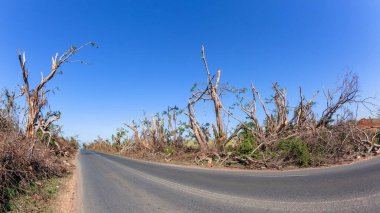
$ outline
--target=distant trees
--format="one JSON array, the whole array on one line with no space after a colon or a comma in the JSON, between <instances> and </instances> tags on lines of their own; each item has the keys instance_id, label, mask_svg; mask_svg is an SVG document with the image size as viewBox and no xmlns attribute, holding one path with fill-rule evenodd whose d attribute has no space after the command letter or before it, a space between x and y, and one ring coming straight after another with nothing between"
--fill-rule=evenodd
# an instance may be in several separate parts
<instances>
[{"instance_id":1,"label":"distant trees","mask_svg":"<svg viewBox=\"0 0 380 213\"><path fill-rule=\"evenodd\" d=\"M327 106L318 120L313 110L315 94L310 100L306 100L302 93L302 87L299 88L299 102L293 109L292 117L289 117L291 109L287 100L287 92L285 88L281 88L278 83L273 83L272 88L275 94L265 102L258 91L251 83L251 98L241 96L248 90L244 89L235 89L220 85L221 70L218 71L216 75L211 76L206 59L204 48L202 46L202 58L204 63L207 76L207 86L204 90L193 88L193 93L188 102L188 110L185 114L189 117L189 121L194 136L200 147L201 152L213 152L215 147L217 151L223 151L227 143L236 138L238 133L243 130L249 132L253 137L252 143L256 143L255 149L252 152L252 154L263 146L280 140L298 136L304 132L327 126L333 122L332 118L337 112L348 104L362 102L359 98L358 76L349 72L343 80L341 85L333 90L328 90L326 94ZM211 135L209 128L203 129L197 121L194 106L198 101L208 102L212 102L217 125L211 124L213 135ZM220 97L227 92L238 93L238 98L236 106L245 117L242 119L237 116L228 108L224 107ZM223 126L224 123L222 113L224 113L239 123L231 132L227 138L227 131ZM265 119L262 123L256 118L257 105L260 105L265 115ZM271 103L270 111L267 105Z\"/></svg>"},{"instance_id":2,"label":"distant trees","mask_svg":"<svg viewBox=\"0 0 380 213\"><path fill-rule=\"evenodd\" d=\"M117 140L118 132L114 137L114 144L123 147L117 151L146 152L164 154L165 160L177 150L190 151L195 149L197 154L195 160L196 164L205 161L228 165L235 163L265 167L271 166L275 167L290 163L296 163L301 166L316 165L337 161L341 159L352 159L361 155L367 155L372 152L377 152L380 148L374 141L378 133L358 127L354 119L353 114L347 107L351 104L367 104L368 99L361 99L359 92L358 76L350 72L346 74L336 89L325 91L326 105L320 117L315 111L315 99L318 93L307 99L302 92L302 86L298 91L298 102L293 106L289 105L287 90L276 83L272 84L273 95L264 99L252 83L249 88L237 89L221 82L221 69L214 75L210 72L204 47L202 47L201 53L207 81L204 88L199 88L196 83L191 90L192 94L182 110L177 107L169 108L161 114L157 113L149 118L145 115L143 119L125 125L132 131L131 137L122 144ZM214 122L200 123L196 113L202 103L208 104L212 107ZM225 106L222 98L228 94L236 94L236 102L231 106ZM260 121L257 116L257 110L261 110L265 118ZM183 111L189 122L181 122ZM235 125L230 127L230 122Z\"/></svg>"},{"instance_id":3,"label":"distant trees","mask_svg":"<svg viewBox=\"0 0 380 213\"><path fill-rule=\"evenodd\" d=\"M135 141L137 148L141 149L154 150L163 150L167 146L175 146L179 147L182 146L183 138L182 136L183 132L182 123L177 123L177 116L181 114L183 110L179 110L177 106L173 107L168 107L168 110L161 113L157 113L149 118L145 115L143 119L139 122L133 121L131 123L127 123L123 124L129 129L132 130L133 140Z\"/></svg>"}]
</instances>

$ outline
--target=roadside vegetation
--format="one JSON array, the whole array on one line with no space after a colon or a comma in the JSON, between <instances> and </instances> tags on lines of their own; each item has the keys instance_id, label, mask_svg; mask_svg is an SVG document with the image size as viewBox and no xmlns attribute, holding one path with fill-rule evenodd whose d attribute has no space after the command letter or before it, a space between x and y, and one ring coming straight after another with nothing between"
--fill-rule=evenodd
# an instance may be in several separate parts
<instances>
[{"instance_id":1,"label":"roadside vegetation","mask_svg":"<svg viewBox=\"0 0 380 213\"><path fill-rule=\"evenodd\" d=\"M169 162L195 163L199 165L218 166L235 166L249 168L270 169L281 169L285 167L311 167L335 164L377 154L380 148L379 141L380 130L377 119L370 122L357 121L355 113L349 110L354 106L370 109L377 108L371 102L371 98L362 98L359 93L359 77L350 71L341 80L336 87L323 92L326 101L324 110L317 112L315 98L320 95L317 91L312 97L305 97L300 86L297 94L291 94L298 99L298 103L290 106L286 89L277 83L272 84L272 96L264 98L252 83L249 88L235 88L221 81L221 69L213 75L209 69L204 48L202 46L202 57L206 78L206 82L201 89L196 83L191 89L191 93L184 108L169 107L163 112L154 114L149 117L145 114L141 120L126 123L112 136L110 140L99 138L86 145L86 149L112 153L144 159ZM214 116L214 122L201 122L196 112L209 106ZM231 96L236 97L234 103L227 106L223 101L225 96ZM263 119L259 119L258 112L263 115Z\"/></svg>"},{"instance_id":2,"label":"roadside vegetation","mask_svg":"<svg viewBox=\"0 0 380 213\"><path fill-rule=\"evenodd\" d=\"M51 70L47 76L42 75L42 79L33 89L29 81L29 72L26 63L25 53L19 52L19 59L23 81L19 89L15 91L2 90L0 101L0 212L41 212L42 203L47 202L58 189L56 184L59 178L67 175L72 167L68 161L74 157L79 147L78 141L74 137L66 138L62 136L61 127L54 123L61 117L60 111L51 111L48 102L47 95L53 91L47 88L46 84L58 74L60 73L59 68L65 63L70 62L70 58L82 48L94 44L90 43L77 48L72 47L60 56L57 53L52 59Z\"/></svg>"}]
</instances>

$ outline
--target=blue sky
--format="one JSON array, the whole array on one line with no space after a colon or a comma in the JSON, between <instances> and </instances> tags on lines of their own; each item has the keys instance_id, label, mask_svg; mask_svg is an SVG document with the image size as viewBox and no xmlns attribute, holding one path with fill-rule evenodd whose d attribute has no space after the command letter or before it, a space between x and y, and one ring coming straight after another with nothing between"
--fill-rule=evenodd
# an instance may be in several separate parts
<instances>
[{"instance_id":1,"label":"blue sky","mask_svg":"<svg viewBox=\"0 0 380 213\"><path fill-rule=\"evenodd\" d=\"M151 0L97 1L71 0L61 1L21 0L17 1L3 0L0 4L0 87L16 88L21 81L21 74L17 59L17 52L19 48L25 51L32 81L37 83L40 79L40 72L48 73L50 65L50 59L57 51L61 53L72 44L77 45L94 40L100 48L87 48L80 52L76 58L86 60L89 64L66 64L62 69L64 73L49 83L48 87L58 87L59 91L50 97L51 108L62 112L61 124L66 135L79 135L83 142L99 136L108 137L124 122L141 117L144 110L149 114L164 110L169 105L184 106L190 94L189 90L195 82L204 82L205 78L200 52L201 44L205 45L211 70L222 69L222 79L237 87L248 87L252 81L264 96L269 96L271 83L276 81L287 88L290 100L298 99L297 88L302 85L306 96L310 97L315 91L332 87L338 78L349 68L360 76L362 96L378 96L380 91L380 1L350 1L346 0L290 1L212 1L190 0L155 1ZM321 96L318 100L318 108L324 105ZM367 112L361 111L363 117Z\"/></svg>"}]
</instances>

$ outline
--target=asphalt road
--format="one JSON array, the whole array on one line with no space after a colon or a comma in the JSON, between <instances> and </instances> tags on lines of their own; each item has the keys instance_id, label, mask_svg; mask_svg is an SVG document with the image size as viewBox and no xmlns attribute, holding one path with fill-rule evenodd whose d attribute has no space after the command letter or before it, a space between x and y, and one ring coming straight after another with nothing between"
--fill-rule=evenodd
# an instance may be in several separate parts
<instances>
[{"instance_id":1,"label":"asphalt road","mask_svg":"<svg viewBox=\"0 0 380 213\"><path fill-rule=\"evenodd\" d=\"M320 169L281 172L265 171L238 171L192 168L139 161L89 151L81 150L79 157L81 208L82 212L89 213L140 212L245 212L380 212L380 158L376 158L351 165Z\"/></svg>"}]
</instances>

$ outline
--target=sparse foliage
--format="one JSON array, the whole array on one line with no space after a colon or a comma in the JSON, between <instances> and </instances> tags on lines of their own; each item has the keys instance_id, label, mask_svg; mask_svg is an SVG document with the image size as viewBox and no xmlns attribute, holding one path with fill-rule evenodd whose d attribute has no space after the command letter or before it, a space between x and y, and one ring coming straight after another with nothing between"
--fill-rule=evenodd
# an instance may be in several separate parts
<instances>
[{"instance_id":1,"label":"sparse foliage","mask_svg":"<svg viewBox=\"0 0 380 213\"><path fill-rule=\"evenodd\" d=\"M60 114L53 113L49 113L44 117L41 111L47 106L48 102L46 95L52 90L46 89L46 84L58 73L61 66L65 63L73 62L70 59L79 51L83 48L89 45L95 46L95 43L90 42L79 47L71 46L70 49L65 52L59 56L58 53L52 58L52 63L51 68L49 74L45 77L41 72L41 82L33 89L30 88L29 79L29 72L26 66L26 57L24 52L19 51L18 56L23 78L23 85L21 89L23 95L25 94L27 106L28 106L27 112L26 135L29 139L30 138L34 137L36 131L40 129L43 131L52 123L60 118ZM40 120L39 117L42 117Z\"/></svg>"},{"instance_id":2,"label":"sparse foliage","mask_svg":"<svg viewBox=\"0 0 380 213\"><path fill-rule=\"evenodd\" d=\"M302 87L299 87L297 103L292 107L288 101L286 88L280 86L277 82L272 84L273 95L267 99L263 98L252 83L249 89L237 89L221 83L221 69L213 76L209 69L204 48L202 47L202 60L204 65L207 83L205 87L200 89L196 82L191 89L191 95L184 110L189 122L180 121L178 118L182 111L177 107L169 108L161 114L156 114L149 119L144 115L142 121L125 124L133 133L122 150L126 153L142 153L141 157L146 156L145 152L163 157L165 161L169 161L173 158L185 158L186 152L195 154L194 162L198 164L208 163L206 165L218 164L227 166L236 164L258 168L275 168L279 169L284 166L295 165L304 167L325 165L348 160L352 160L358 157L379 153L379 130L376 125L362 126L356 122L354 114L350 109L350 104L372 104L366 99L361 99L359 92L358 76L350 72L344 76L343 80L336 89L325 91L327 104L320 117L314 108L318 92L311 97L307 99L302 92ZM214 122L199 122L196 110L202 103L211 105L213 110ZM222 101L223 97L230 94L236 94L236 103L229 107L225 107ZM233 119L237 125L233 128L228 128L229 119ZM263 111L264 119L260 121L257 115L258 110ZM89 149L99 149L98 142L89 145Z\"/></svg>"},{"instance_id":3,"label":"sparse foliage","mask_svg":"<svg viewBox=\"0 0 380 213\"><path fill-rule=\"evenodd\" d=\"M18 56L23 76L23 85L21 89L21 94L5 89L0 97L0 212L6 212L12 210L19 212L16 207L12 205L12 199L21 193L26 192L34 181L60 176L67 174L67 165L62 158L68 159L69 157L73 157L79 148L78 142L76 138L72 137L68 139L61 137L61 128L53 123L61 117L60 111L48 111L43 113L48 105L47 94L52 90L46 89L46 85L57 73L63 63L67 63L74 54L85 46L95 44L89 43L78 48L72 47L59 57L57 53L52 59L52 67L49 74L45 77L42 74L42 80L35 88L31 89L29 82L29 74L26 64L25 53L19 52ZM20 100L18 98L25 94L27 110L19 107ZM19 120L23 115L27 116L26 127Z\"/></svg>"}]
</instances>

